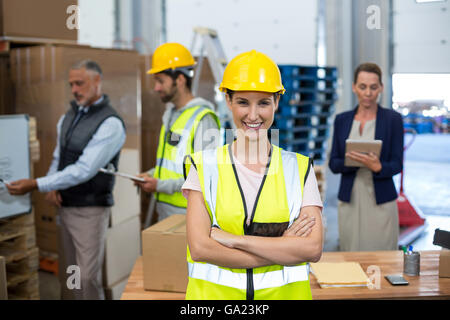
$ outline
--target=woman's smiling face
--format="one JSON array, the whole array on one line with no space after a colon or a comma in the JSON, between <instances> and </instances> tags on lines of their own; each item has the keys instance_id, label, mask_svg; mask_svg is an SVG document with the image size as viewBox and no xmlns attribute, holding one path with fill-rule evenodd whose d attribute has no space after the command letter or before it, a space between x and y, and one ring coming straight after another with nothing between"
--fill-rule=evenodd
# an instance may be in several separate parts
<instances>
[{"instance_id":1,"label":"woman's smiling face","mask_svg":"<svg viewBox=\"0 0 450 320\"><path fill-rule=\"evenodd\" d=\"M232 111L233 119L237 129L249 140L257 140L264 135L267 137L267 131L271 126L274 120L274 114L278 107L279 98L275 99L275 95L273 93L253 91L234 91L230 98L230 94L226 94L226 99L228 107Z\"/></svg>"}]
</instances>

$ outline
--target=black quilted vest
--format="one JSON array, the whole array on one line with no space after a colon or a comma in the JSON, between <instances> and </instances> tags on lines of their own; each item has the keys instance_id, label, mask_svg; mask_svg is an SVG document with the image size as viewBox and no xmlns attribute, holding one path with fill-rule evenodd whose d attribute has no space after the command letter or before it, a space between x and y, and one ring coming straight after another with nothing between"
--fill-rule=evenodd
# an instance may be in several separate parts
<instances>
[{"instance_id":1,"label":"black quilted vest","mask_svg":"<svg viewBox=\"0 0 450 320\"><path fill-rule=\"evenodd\" d=\"M122 118L117 113L111 106L108 96L104 95L102 101L96 105L90 106L87 113L83 115L79 121L73 129L72 134L67 135L78 112L78 106L75 101L72 101L70 110L66 113L62 124L60 136L60 156L58 170L59 172L69 165L74 164L82 154L84 149L98 129L101 124L108 118L113 117L120 119L125 128ZM93 178L83 183L64 190L60 190L62 201L62 206L69 207L76 207L99 206L108 207L113 206L114 202L112 193L115 181L114 176L101 173L97 173ZM110 161L117 169L120 154L120 150Z\"/></svg>"}]
</instances>

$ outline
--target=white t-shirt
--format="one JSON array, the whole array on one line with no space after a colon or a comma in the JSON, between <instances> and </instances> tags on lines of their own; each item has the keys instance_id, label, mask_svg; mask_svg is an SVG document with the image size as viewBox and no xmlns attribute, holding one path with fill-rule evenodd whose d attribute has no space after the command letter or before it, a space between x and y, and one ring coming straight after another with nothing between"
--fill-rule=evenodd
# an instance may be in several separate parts
<instances>
[{"instance_id":1,"label":"white t-shirt","mask_svg":"<svg viewBox=\"0 0 450 320\"><path fill-rule=\"evenodd\" d=\"M245 200L247 208L247 212L251 213L264 175L251 170L246 167L236 159L236 158L233 154L233 160L236 166L236 170ZM303 189L302 208L308 206L315 206L323 208L323 206L320 195L313 167L311 167ZM182 192L184 197L188 198L189 190L201 191L201 187L197 172L194 166L191 167L186 180L182 187ZM247 225L250 225L250 213L247 221Z\"/></svg>"}]
</instances>

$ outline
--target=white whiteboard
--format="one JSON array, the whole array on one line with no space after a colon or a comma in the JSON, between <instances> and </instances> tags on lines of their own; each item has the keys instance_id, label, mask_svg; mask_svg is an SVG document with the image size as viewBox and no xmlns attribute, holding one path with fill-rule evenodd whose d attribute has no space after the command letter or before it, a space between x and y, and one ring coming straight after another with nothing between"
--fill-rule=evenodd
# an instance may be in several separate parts
<instances>
[{"instance_id":1,"label":"white whiteboard","mask_svg":"<svg viewBox=\"0 0 450 320\"><path fill-rule=\"evenodd\" d=\"M0 179L6 180L10 182L21 179L30 179L30 173L29 136L29 124L27 115L9 115L7 116L0 116ZM21 196L11 196L8 192L4 184L0 182L0 218L10 217L16 215L31 212L31 196L28 194Z\"/></svg>"}]
</instances>

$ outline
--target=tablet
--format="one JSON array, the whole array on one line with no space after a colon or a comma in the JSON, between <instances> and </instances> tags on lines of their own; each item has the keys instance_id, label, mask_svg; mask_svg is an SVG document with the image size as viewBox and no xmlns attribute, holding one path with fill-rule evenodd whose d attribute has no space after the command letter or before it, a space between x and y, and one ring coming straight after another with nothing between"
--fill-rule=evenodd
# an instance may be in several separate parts
<instances>
[{"instance_id":1,"label":"tablet","mask_svg":"<svg viewBox=\"0 0 450 320\"><path fill-rule=\"evenodd\" d=\"M135 181L141 182L145 182L145 179L135 176L124 173L118 172L113 171L102 168L100 168L99 171L103 173L104 173L121 177L129 179Z\"/></svg>"},{"instance_id":2,"label":"tablet","mask_svg":"<svg viewBox=\"0 0 450 320\"><path fill-rule=\"evenodd\" d=\"M382 144L382 140L358 140L346 139L346 153L354 151L366 154L372 152L378 156L376 157L380 157L381 150ZM362 163L351 159L347 157L345 157L344 165L350 167L365 167Z\"/></svg>"}]
</instances>

